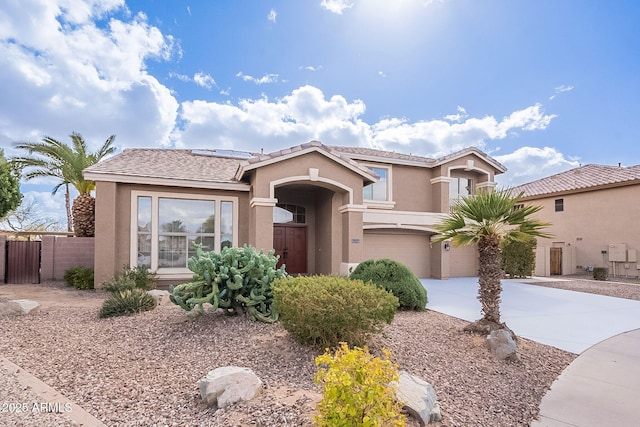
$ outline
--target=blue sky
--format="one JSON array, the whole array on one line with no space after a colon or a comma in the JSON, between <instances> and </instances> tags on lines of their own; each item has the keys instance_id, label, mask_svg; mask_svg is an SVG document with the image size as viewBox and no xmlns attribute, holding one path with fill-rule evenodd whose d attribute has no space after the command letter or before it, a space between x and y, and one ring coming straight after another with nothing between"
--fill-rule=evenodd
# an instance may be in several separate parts
<instances>
[{"instance_id":1,"label":"blue sky","mask_svg":"<svg viewBox=\"0 0 640 427\"><path fill-rule=\"evenodd\" d=\"M65 141L73 130L82 134L94 150L113 133L119 150L132 147L227 148L271 151L317 139L331 145L358 145L436 157L470 146L478 146L510 169L497 179L502 186L519 184L587 163L639 165L640 67L640 3L632 0L605 1L575 0L347 0L253 1L245 0L187 1L155 0L0 0L0 145L8 156L19 154L10 147L13 141L39 141L45 134ZM63 196L50 197L51 181L23 184L23 192L49 215L64 218Z\"/></svg>"}]
</instances>

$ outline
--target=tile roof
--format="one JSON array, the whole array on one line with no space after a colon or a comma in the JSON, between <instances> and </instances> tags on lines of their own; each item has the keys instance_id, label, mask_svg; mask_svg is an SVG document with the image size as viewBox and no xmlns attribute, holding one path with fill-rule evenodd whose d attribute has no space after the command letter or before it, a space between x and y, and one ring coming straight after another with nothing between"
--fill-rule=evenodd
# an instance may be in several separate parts
<instances>
[{"instance_id":1,"label":"tile roof","mask_svg":"<svg viewBox=\"0 0 640 427\"><path fill-rule=\"evenodd\" d=\"M209 181L230 183L235 182L234 175L241 160L237 158L223 157L199 154L195 154L189 149L125 149L122 153L98 163L86 169L85 172L111 175L122 175L145 178L178 179L196 181ZM204 153L204 150L195 150L196 153Z\"/></svg>"},{"instance_id":2,"label":"tile roof","mask_svg":"<svg viewBox=\"0 0 640 427\"><path fill-rule=\"evenodd\" d=\"M373 171L350 158L349 156L345 155L333 147L327 146L317 141L309 141L311 142L269 153L256 155L250 158L243 160L240 165L242 169L236 175L237 179L239 174L243 174L245 169L249 169L257 167L262 163L276 161L280 158L285 158L296 153L311 149L315 149L323 151L336 157L358 172L367 176L377 178L377 176Z\"/></svg>"},{"instance_id":3,"label":"tile roof","mask_svg":"<svg viewBox=\"0 0 640 427\"><path fill-rule=\"evenodd\" d=\"M531 197L557 193L580 192L604 186L630 184L640 180L640 165L626 167L589 164L584 166L534 181L512 188L514 192L524 192L524 197Z\"/></svg>"},{"instance_id":4,"label":"tile roof","mask_svg":"<svg viewBox=\"0 0 640 427\"><path fill-rule=\"evenodd\" d=\"M390 159L411 161L432 163L436 160L427 157L388 151L360 147L338 146L332 146L333 149L341 153L357 158L358 156L375 157L379 157L385 159Z\"/></svg>"},{"instance_id":5,"label":"tile roof","mask_svg":"<svg viewBox=\"0 0 640 427\"><path fill-rule=\"evenodd\" d=\"M124 177L134 180L139 179L168 180L172 179L186 181L216 183L238 183L238 173L247 168L259 167L263 163L277 160L304 150L316 148L336 157L354 170L367 176L376 178L374 173L356 160L370 160L411 162L431 167L469 153L474 153L494 164L498 170L504 167L483 152L472 147L437 159L420 156L359 147L327 146L315 140L304 144L267 154L242 152L227 150L155 149L144 148L136 149L126 149L121 153L86 169L85 173L89 174L93 180L99 176L105 178L110 175Z\"/></svg>"}]
</instances>

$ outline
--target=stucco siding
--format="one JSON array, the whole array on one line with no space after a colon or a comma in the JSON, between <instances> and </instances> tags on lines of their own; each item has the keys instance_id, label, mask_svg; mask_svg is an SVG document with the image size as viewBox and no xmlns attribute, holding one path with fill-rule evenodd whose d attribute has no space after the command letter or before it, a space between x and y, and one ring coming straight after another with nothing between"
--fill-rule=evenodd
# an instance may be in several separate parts
<instances>
[{"instance_id":1,"label":"stucco siding","mask_svg":"<svg viewBox=\"0 0 640 427\"><path fill-rule=\"evenodd\" d=\"M615 266L617 275L638 277L638 263L626 258L627 262L614 263L609 260L610 244L625 244L628 256L640 252L640 186L634 185L573 194L566 194L531 200L525 203L544 207L535 217L541 220L552 224L547 230L554 236L549 239L538 239L538 246L542 248L561 245L575 253L575 265L564 265L563 275L585 270L587 266L608 267L611 275ZM555 200L563 200L563 211L555 212Z\"/></svg>"}]
</instances>

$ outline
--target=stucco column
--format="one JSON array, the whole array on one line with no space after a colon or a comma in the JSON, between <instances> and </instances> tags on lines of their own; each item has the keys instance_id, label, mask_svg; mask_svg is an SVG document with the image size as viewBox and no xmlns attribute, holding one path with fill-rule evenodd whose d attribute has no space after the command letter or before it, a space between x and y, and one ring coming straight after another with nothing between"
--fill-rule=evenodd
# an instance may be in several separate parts
<instances>
[{"instance_id":1,"label":"stucco column","mask_svg":"<svg viewBox=\"0 0 640 427\"><path fill-rule=\"evenodd\" d=\"M273 249L273 208L276 204L277 200L264 198L265 199L253 198L250 203L249 244L260 250L268 251Z\"/></svg>"},{"instance_id":2,"label":"stucco column","mask_svg":"<svg viewBox=\"0 0 640 427\"><path fill-rule=\"evenodd\" d=\"M442 279L448 279L450 276L450 250L445 250L445 242L432 242L431 261L431 276L435 278ZM449 248L451 248L451 243L449 243Z\"/></svg>"},{"instance_id":3,"label":"stucco column","mask_svg":"<svg viewBox=\"0 0 640 427\"><path fill-rule=\"evenodd\" d=\"M103 282L112 277L120 266L116 266L116 236L119 236L117 225L117 206L116 193L117 187L115 183L97 181L96 186L95 229L94 273L94 284L96 288L99 288Z\"/></svg>"},{"instance_id":4,"label":"stucco column","mask_svg":"<svg viewBox=\"0 0 640 427\"><path fill-rule=\"evenodd\" d=\"M367 207L360 205L344 205L339 208L342 221L342 261L340 265L340 274L344 275L348 275L351 268L355 268L358 264L364 260L363 237L363 212Z\"/></svg>"}]
</instances>

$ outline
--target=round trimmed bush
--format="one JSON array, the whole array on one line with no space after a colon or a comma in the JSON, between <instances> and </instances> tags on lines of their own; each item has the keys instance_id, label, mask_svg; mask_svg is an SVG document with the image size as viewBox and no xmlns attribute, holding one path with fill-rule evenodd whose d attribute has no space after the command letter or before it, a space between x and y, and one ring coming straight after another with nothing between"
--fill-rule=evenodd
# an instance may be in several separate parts
<instances>
[{"instance_id":1,"label":"round trimmed bush","mask_svg":"<svg viewBox=\"0 0 640 427\"><path fill-rule=\"evenodd\" d=\"M275 280L272 288L274 302L284 328L300 343L324 348L337 346L341 342L346 342L352 345L365 345L372 335L382 332L384 323L392 323L398 304L398 299L390 293L369 283L335 276L299 276Z\"/></svg>"},{"instance_id":2,"label":"round trimmed bush","mask_svg":"<svg viewBox=\"0 0 640 427\"><path fill-rule=\"evenodd\" d=\"M399 262L389 259L382 259L376 260L370 259L359 264L351 274L350 278L372 283L390 292L399 299L400 309L421 311L425 310L426 305L428 301L426 291L419 280L409 268Z\"/></svg>"}]
</instances>

